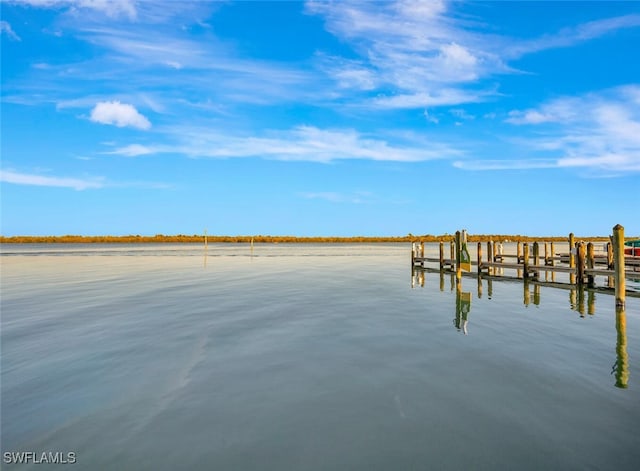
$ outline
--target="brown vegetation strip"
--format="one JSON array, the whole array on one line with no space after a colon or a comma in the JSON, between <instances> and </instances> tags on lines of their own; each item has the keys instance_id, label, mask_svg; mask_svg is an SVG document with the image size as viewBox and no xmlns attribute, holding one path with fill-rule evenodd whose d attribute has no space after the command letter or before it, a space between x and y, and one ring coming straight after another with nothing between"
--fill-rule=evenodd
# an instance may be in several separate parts
<instances>
[{"instance_id":1,"label":"brown vegetation strip","mask_svg":"<svg viewBox=\"0 0 640 471\"><path fill-rule=\"evenodd\" d=\"M250 243L252 239L256 243L392 243L415 242L448 242L454 240L454 235L447 234L441 235L417 235L409 234L405 236L373 237L360 236L350 237L309 237L256 235L252 236L222 236L210 235L206 237L209 243ZM12 236L8 237L0 236L0 243L198 243L202 244L204 240L204 235L163 235L159 234L154 236L129 235L123 236L88 236L74 235L52 236ZM534 237L519 235L471 235L467 236L469 242L489 241L532 242L537 241L556 242L564 242L569 239L564 236ZM608 237L599 236L595 237L576 237L576 239L587 241L608 241Z\"/></svg>"}]
</instances>

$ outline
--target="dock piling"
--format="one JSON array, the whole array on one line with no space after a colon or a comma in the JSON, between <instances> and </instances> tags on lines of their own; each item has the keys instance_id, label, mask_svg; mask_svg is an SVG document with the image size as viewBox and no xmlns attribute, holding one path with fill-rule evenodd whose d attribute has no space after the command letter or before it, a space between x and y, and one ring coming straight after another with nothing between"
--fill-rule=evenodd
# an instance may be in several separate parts
<instances>
[{"instance_id":1,"label":"dock piling","mask_svg":"<svg viewBox=\"0 0 640 471\"><path fill-rule=\"evenodd\" d=\"M523 246L523 279L527 279L529 275L529 247L528 243L524 243Z\"/></svg>"},{"instance_id":2,"label":"dock piling","mask_svg":"<svg viewBox=\"0 0 640 471\"><path fill-rule=\"evenodd\" d=\"M625 306L625 270L624 247L624 228L619 224L613 227L613 244L614 266L615 299L616 306L624 308Z\"/></svg>"},{"instance_id":3,"label":"dock piling","mask_svg":"<svg viewBox=\"0 0 640 471\"><path fill-rule=\"evenodd\" d=\"M589 242L587 245L587 252L586 256L587 256L586 262L587 268L591 270L595 269L595 248L593 243ZM595 285L595 276L591 273L587 273L587 283L588 287L593 288Z\"/></svg>"},{"instance_id":4,"label":"dock piling","mask_svg":"<svg viewBox=\"0 0 640 471\"><path fill-rule=\"evenodd\" d=\"M585 246L583 242L578 242L576 247L577 263L576 269L577 275L577 284L582 286L584 282L585 272Z\"/></svg>"}]
</instances>

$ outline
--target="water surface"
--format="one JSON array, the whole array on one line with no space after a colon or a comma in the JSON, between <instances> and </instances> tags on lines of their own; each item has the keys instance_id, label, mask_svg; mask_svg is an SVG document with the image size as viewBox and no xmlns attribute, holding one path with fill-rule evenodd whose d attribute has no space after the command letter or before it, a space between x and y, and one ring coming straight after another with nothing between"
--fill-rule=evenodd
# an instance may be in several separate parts
<instances>
[{"instance_id":1,"label":"water surface","mask_svg":"<svg viewBox=\"0 0 640 471\"><path fill-rule=\"evenodd\" d=\"M206 255L202 246L185 244L141 245L2 246L2 451L75 451L78 469L132 470L181 469L279 470L288 469L525 469L636 469L640 456L640 299L628 298L622 335L612 296L511 282L464 279L458 291L448 274L429 273L411 278L409 244L256 244L252 251L246 244L209 245Z\"/></svg>"}]
</instances>

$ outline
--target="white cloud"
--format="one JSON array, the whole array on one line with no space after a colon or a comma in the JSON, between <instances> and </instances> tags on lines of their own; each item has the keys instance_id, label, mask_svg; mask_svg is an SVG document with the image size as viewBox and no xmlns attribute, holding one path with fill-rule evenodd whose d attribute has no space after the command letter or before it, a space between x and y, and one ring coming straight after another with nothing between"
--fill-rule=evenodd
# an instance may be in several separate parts
<instances>
[{"instance_id":1,"label":"white cloud","mask_svg":"<svg viewBox=\"0 0 640 471\"><path fill-rule=\"evenodd\" d=\"M360 204L365 202L370 199L372 194L369 192L359 191L351 193L335 192L308 192L300 193L300 196L307 199L318 199L336 203L345 203Z\"/></svg>"},{"instance_id":2,"label":"white cloud","mask_svg":"<svg viewBox=\"0 0 640 471\"><path fill-rule=\"evenodd\" d=\"M461 151L445 143L412 136L390 136L386 139L377 134L375 136L362 134L352 129L322 129L312 126L299 126L286 130L265 132L260 135L243 135L217 132L208 128L196 128L185 126L162 129L162 134L175 142L171 144L144 146L135 143L106 153L129 156L133 156L157 153L171 153L196 158L232 158L255 157L268 159L298 161L309 161L326 163L338 160L359 159L383 161L414 162L462 156Z\"/></svg>"},{"instance_id":3,"label":"white cloud","mask_svg":"<svg viewBox=\"0 0 640 471\"><path fill-rule=\"evenodd\" d=\"M44 8L68 8L70 13L75 13L82 14L88 10L98 12L112 18L126 17L132 20L136 19L137 13L134 0L13 0L13 3L22 4Z\"/></svg>"},{"instance_id":4,"label":"white cloud","mask_svg":"<svg viewBox=\"0 0 640 471\"><path fill-rule=\"evenodd\" d=\"M509 116L505 121L514 124L527 124L556 123L572 121L578 117L577 114L581 112L582 105L579 99L571 97L563 97L550 101L535 109L521 110L514 110L509 112Z\"/></svg>"},{"instance_id":5,"label":"white cloud","mask_svg":"<svg viewBox=\"0 0 640 471\"><path fill-rule=\"evenodd\" d=\"M439 124L439 118L429 113L427 109L425 109L423 113L424 116L427 121L432 123L435 124Z\"/></svg>"},{"instance_id":6,"label":"white cloud","mask_svg":"<svg viewBox=\"0 0 640 471\"><path fill-rule=\"evenodd\" d=\"M550 159L515 159L511 160L505 159L501 160L493 159L487 159L485 160L479 160L457 161L453 162L453 166L465 170L479 171L500 170L526 170L552 168L556 168L560 166L556 160Z\"/></svg>"},{"instance_id":7,"label":"white cloud","mask_svg":"<svg viewBox=\"0 0 640 471\"><path fill-rule=\"evenodd\" d=\"M135 5L133 0L76 0L74 3L77 7L96 10L105 14L110 17L115 18L122 16L126 16L130 19L135 19L137 15Z\"/></svg>"},{"instance_id":8,"label":"white cloud","mask_svg":"<svg viewBox=\"0 0 640 471\"><path fill-rule=\"evenodd\" d=\"M21 39L13 30L10 24L6 21L0 21L0 32L1 34L5 34L9 37L8 38L14 41L21 41Z\"/></svg>"},{"instance_id":9,"label":"white cloud","mask_svg":"<svg viewBox=\"0 0 640 471\"><path fill-rule=\"evenodd\" d=\"M640 25L640 15L630 15L599 20L569 27L554 34L525 40L500 34L472 18L458 14L455 2L435 1L418 2L401 0L386 2L338 2L308 1L307 12L324 17L327 30L351 46L359 58L347 60L336 57L324 61L323 68L335 81L339 87L350 87L354 92L378 91L383 97L372 98L367 105L385 108L411 108L443 106L477 102L497 94L495 88L482 88L481 81L493 76L503 74L522 73L508 65L508 61L528 54L546 49L570 46L599 37L611 32ZM531 115L522 119L536 119Z\"/></svg>"},{"instance_id":10,"label":"white cloud","mask_svg":"<svg viewBox=\"0 0 640 471\"><path fill-rule=\"evenodd\" d=\"M20 173L8 170L0 170L0 181L13 184L55 187L70 188L77 190L94 189L105 187L102 179L82 179L66 177L57 177Z\"/></svg>"},{"instance_id":11,"label":"white cloud","mask_svg":"<svg viewBox=\"0 0 640 471\"><path fill-rule=\"evenodd\" d=\"M151 124L148 119L137 111L135 107L129 104L124 104L117 101L112 101L108 102L101 102L97 103L91 112L90 119L96 123L115 125L119 127L131 127L146 130L151 128Z\"/></svg>"},{"instance_id":12,"label":"white cloud","mask_svg":"<svg viewBox=\"0 0 640 471\"><path fill-rule=\"evenodd\" d=\"M451 115L459 119L466 120L471 120L475 119L475 116L468 113L466 110L458 108L454 108L456 109L450 109L449 112Z\"/></svg>"},{"instance_id":13,"label":"white cloud","mask_svg":"<svg viewBox=\"0 0 640 471\"><path fill-rule=\"evenodd\" d=\"M159 152L157 148L151 148L138 144L133 144L118 148L113 151L105 152L107 154L121 155L129 157L133 157L151 154Z\"/></svg>"},{"instance_id":14,"label":"white cloud","mask_svg":"<svg viewBox=\"0 0 640 471\"><path fill-rule=\"evenodd\" d=\"M375 107L392 108L410 108L447 105L480 101L486 95L493 94L494 90L469 90L464 86L493 73L508 70L495 51L482 47L488 41L476 41L478 33L471 33L449 14L447 2L419 2L401 1L397 2L326 3L322 2L309 2L306 7L310 13L321 15L325 18L327 30L350 44L360 55L360 61L333 58L333 64L324 67L341 87L348 86L360 91L378 89L388 96L374 98L369 103Z\"/></svg>"},{"instance_id":15,"label":"white cloud","mask_svg":"<svg viewBox=\"0 0 640 471\"><path fill-rule=\"evenodd\" d=\"M484 93L470 92L458 89L440 89L434 94L428 93L402 94L387 96L380 96L371 100L371 104L376 108L391 109L417 108L424 107L436 107L448 105L456 105L480 102L487 98Z\"/></svg>"},{"instance_id":16,"label":"white cloud","mask_svg":"<svg viewBox=\"0 0 640 471\"><path fill-rule=\"evenodd\" d=\"M640 85L629 85L576 97L561 97L542 104L538 107L525 110L515 110L509 113L508 123L520 126L534 127L537 137L519 139L518 144L524 151L542 151L555 157L534 160L519 159L464 161L454 162L456 167L471 170L492 170L554 167L571 168L581 168L611 176L640 172L640 107L638 103L640 96Z\"/></svg>"},{"instance_id":17,"label":"white cloud","mask_svg":"<svg viewBox=\"0 0 640 471\"><path fill-rule=\"evenodd\" d=\"M564 28L555 34L549 34L529 40L523 41L512 41L504 44L504 53L506 57L515 58L520 57L526 54L554 48L570 47L585 41L591 40L621 29L640 26L640 15L634 14L622 16L602 19L581 24L576 26Z\"/></svg>"},{"instance_id":18,"label":"white cloud","mask_svg":"<svg viewBox=\"0 0 640 471\"><path fill-rule=\"evenodd\" d=\"M476 68L479 61L468 49L455 43L447 44L440 47L440 53L439 57L443 65L444 70L448 70L460 74L466 75L466 80L472 80L477 78Z\"/></svg>"},{"instance_id":19,"label":"white cloud","mask_svg":"<svg viewBox=\"0 0 640 471\"><path fill-rule=\"evenodd\" d=\"M134 188L157 189L171 189L173 185L161 182L135 181L109 182L104 177L88 178L80 178L53 176L16 172L12 170L0 170L0 182L21 185L48 187L67 188L79 191L90 189L117 188Z\"/></svg>"}]
</instances>

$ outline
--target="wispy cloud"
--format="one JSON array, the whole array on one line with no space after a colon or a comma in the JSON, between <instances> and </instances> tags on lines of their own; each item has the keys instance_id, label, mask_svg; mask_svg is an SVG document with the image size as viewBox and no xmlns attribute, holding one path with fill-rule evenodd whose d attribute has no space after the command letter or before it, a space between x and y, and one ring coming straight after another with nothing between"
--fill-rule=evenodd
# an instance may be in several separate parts
<instances>
[{"instance_id":1,"label":"wispy cloud","mask_svg":"<svg viewBox=\"0 0 640 471\"><path fill-rule=\"evenodd\" d=\"M543 152L556 156L548 159L515 159L474 161L470 160L459 160L453 164L460 168L470 170L497 170L556 167L569 168L580 168L603 172L608 176L612 176L634 172L640 172L640 85L631 85L575 97L561 97L542 104L536 108L511 111L505 122L528 129L533 128L536 132L534 138L521 138L518 145L529 151Z\"/></svg>"},{"instance_id":2,"label":"wispy cloud","mask_svg":"<svg viewBox=\"0 0 640 471\"><path fill-rule=\"evenodd\" d=\"M21 185L48 187L67 188L79 191L93 189L116 188L133 188L156 189L170 189L174 185L161 182L145 181L110 181L103 177L85 177L81 178L75 177L56 176L19 172L12 170L0 169L0 181L6 183Z\"/></svg>"},{"instance_id":3,"label":"wispy cloud","mask_svg":"<svg viewBox=\"0 0 640 471\"><path fill-rule=\"evenodd\" d=\"M138 144L132 144L122 147L116 148L115 150L111 151L104 152L105 154L120 155L128 157L134 157L156 153L159 153L161 150L157 148L153 148Z\"/></svg>"},{"instance_id":4,"label":"wispy cloud","mask_svg":"<svg viewBox=\"0 0 640 471\"><path fill-rule=\"evenodd\" d=\"M636 27L640 26L640 15L634 14L602 19L601 19L562 29L554 34L549 34L529 40L515 41L508 44L504 44L504 52L506 57L515 58L531 53L549 49L568 47L573 46L582 42L598 38L621 29Z\"/></svg>"},{"instance_id":5,"label":"wispy cloud","mask_svg":"<svg viewBox=\"0 0 640 471\"><path fill-rule=\"evenodd\" d=\"M105 185L103 178L89 179L85 179L69 177L46 176L42 175L21 173L8 170L0 170L0 181L13 184L53 187L69 188L79 190L103 188Z\"/></svg>"},{"instance_id":6,"label":"wispy cloud","mask_svg":"<svg viewBox=\"0 0 640 471\"><path fill-rule=\"evenodd\" d=\"M87 11L94 11L112 18L126 17L131 20L137 19L137 12L134 0L8 0L12 3L44 8L66 8L70 14L86 14Z\"/></svg>"},{"instance_id":7,"label":"wispy cloud","mask_svg":"<svg viewBox=\"0 0 640 471\"><path fill-rule=\"evenodd\" d=\"M13 30L10 24L6 21L0 21L0 33L2 34L6 34L9 39L15 41L21 41L21 39Z\"/></svg>"},{"instance_id":8,"label":"wispy cloud","mask_svg":"<svg viewBox=\"0 0 640 471\"><path fill-rule=\"evenodd\" d=\"M211 129L198 129L191 127L176 127L159 130L163 135L172 139L172 143L150 145L132 144L114 149L108 153L126 156L134 156L158 153L173 153L196 158L231 158L252 157L296 161L330 162L338 160L355 159L382 161L412 162L459 157L463 152L449 144L433 140L417 139L410 136L391 135L386 139L361 133L353 129L325 129L303 125L291 129L266 131L258 135L241 135L215 132Z\"/></svg>"},{"instance_id":9,"label":"wispy cloud","mask_svg":"<svg viewBox=\"0 0 640 471\"><path fill-rule=\"evenodd\" d=\"M378 96L369 101L370 105L383 108L411 108L476 102L482 100L491 90L466 90L464 86L494 71L507 69L495 53L478 49L466 32L447 16L447 4L443 2L388 2L382 3L308 2L307 7L309 13L323 16L330 32L353 45L360 56L358 61L327 57L323 61L323 66L342 88L349 87L357 91L378 91Z\"/></svg>"},{"instance_id":10,"label":"wispy cloud","mask_svg":"<svg viewBox=\"0 0 640 471\"><path fill-rule=\"evenodd\" d=\"M484 101L496 95L498 89L480 84L482 80L494 76L519 72L509 65L508 61L519 58L526 54L552 48L565 47L596 38L618 29L640 26L640 15L631 15L600 20L566 28L554 34L532 39L523 39L499 35L482 25L454 13L455 3L446 1L418 2L402 0L391 2L338 2L308 1L307 8L308 13L323 16L327 30L352 46L358 55L358 59L323 56L322 67L335 81L339 88L347 88L363 93L362 99L370 106L381 108L412 108L457 105Z\"/></svg>"},{"instance_id":11,"label":"wispy cloud","mask_svg":"<svg viewBox=\"0 0 640 471\"><path fill-rule=\"evenodd\" d=\"M114 125L120 127L132 127L145 130L151 128L151 124L149 120L137 111L136 108L129 104L123 104L116 100L111 102L101 102L97 103L91 112L90 120L98 123Z\"/></svg>"},{"instance_id":12,"label":"wispy cloud","mask_svg":"<svg viewBox=\"0 0 640 471\"><path fill-rule=\"evenodd\" d=\"M556 168L560 166L557 160L549 159L526 159L504 160L497 160L487 159L485 160L474 160L462 161L460 160L453 162L453 166L464 170L477 171L502 170L528 170L537 169Z\"/></svg>"},{"instance_id":13,"label":"wispy cloud","mask_svg":"<svg viewBox=\"0 0 640 471\"><path fill-rule=\"evenodd\" d=\"M307 199L318 199L328 201L334 203L342 203L359 204L367 202L371 198L372 194L370 192L362 191L351 192L353 193L337 192L306 192L300 193L300 196Z\"/></svg>"}]
</instances>

